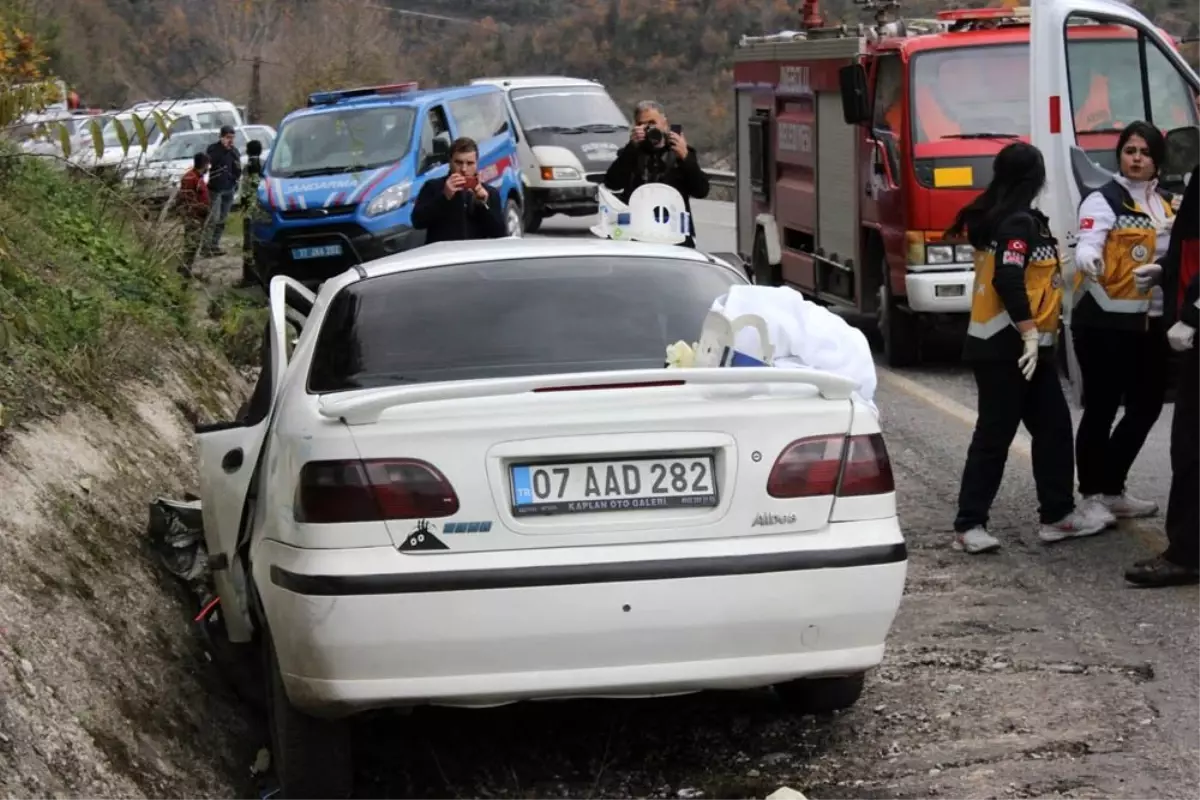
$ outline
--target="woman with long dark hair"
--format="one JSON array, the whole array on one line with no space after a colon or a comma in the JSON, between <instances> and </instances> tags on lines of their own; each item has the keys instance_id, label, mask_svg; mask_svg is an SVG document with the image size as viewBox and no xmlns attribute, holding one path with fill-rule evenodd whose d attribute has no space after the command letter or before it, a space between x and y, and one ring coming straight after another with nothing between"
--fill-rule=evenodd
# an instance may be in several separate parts
<instances>
[{"instance_id":1,"label":"woman with long dark hair","mask_svg":"<svg viewBox=\"0 0 1200 800\"><path fill-rule=\"evenodd\" d=\"M1160 285L1164 296L1164 324L1170 323L1166 336L1171 348L1182 354L1171 434L1170 451L1172 474L1165 526L1169 546L1160 556L1134 564L1125 574L1127 580L1137 585L1157 587L1200 582L1200 411L1200 352L1197 348L1197 330L1200 324L1200 166L1193 170L1182 200L1166 256L1161 260L1159 269L1146 270L1149 280Z\"/></svg>"},{"instance_id":2,"label":"woman with long dark hair","mask_svg":"<svg viewBox=\"0 0 1200 800\"><path fill-rule=\"evenodd\" d=\"M1075 253L1077 267L1071 328L1082 383L1084 407L1076 438L1079 491L1089 512L1114 524L1117 518L1144 517L1158 513L1157 503L1135 497L1126 491L1126 481L1131 467L1161 413L1164 404L1167 376L1167 356L1161 288L1151 288L1148 274L1167 251L1174 214L1172 203L1179 200L1157 187L1157 173L1167 151L1163 135L1155 126L1139 121L1125 127L1117 141L1118 173L1113 180L1084 199L1079 212L1079 238ZM1114 427L1122 403L1125 412Z\"/></svg>"},{"instance_id":3,"label":"woman with long dark hair","mask_svg":"<svg viewBox=\"0 0 1200 800\"><path fill-rule=\"evenodd\" d=\"M994 160L992 181L980 196L960 211L946 235L959 237L964 234L975 249L975 285L964 357L973 367L978 393L978 417L962 477L953 546L971 554L996 550L1001 543L987 531L989 511L1002 479L1009 448L1022 421L1032 436L1033 470L1039 504L1039 538L1047 543L1099 533L1106 523L1076 508L1073 490L1074 468L1071 416L1057 375L1054 353L1059 327L1062 285L1057 243L1050 231L1047 217L1032 207L1045 182L1045 166L1040 150L1018 141L1003 148Z\"/></svg>"}]
</instances>

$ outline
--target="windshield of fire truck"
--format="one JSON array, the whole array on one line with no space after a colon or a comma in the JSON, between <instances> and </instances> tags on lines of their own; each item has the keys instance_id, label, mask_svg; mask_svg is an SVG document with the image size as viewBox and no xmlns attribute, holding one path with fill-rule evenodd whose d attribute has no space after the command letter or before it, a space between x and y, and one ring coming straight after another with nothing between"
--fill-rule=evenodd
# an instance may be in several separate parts
<instances>
[{"instance_id":1,"label":"windshield of fire truck","mask_svg":"<svg viewBox=\"0 0 1200 800\"><path fill-rule=\"evenodd\" d=\"M950 139L979 138L1024 138L1030 135L1029 104L1028 44L1017 44L935 50L919 53L912 59L911 74L912 131L917 144ZM1153 46L1146 47L1146 73L1150 89L1149 104L1144 96L1137 40L1132 38L1089 38L1068 42L1068 56L1072 109L1078 135L1112 133L1150 113L1150 121L1166 130L1196 122L1196 110L1190 90L1167 59ZM1091 149L1086 139L1080 143ZM1112 147L1106 139L1102 147Z\"/></svg>"}]
</instances>

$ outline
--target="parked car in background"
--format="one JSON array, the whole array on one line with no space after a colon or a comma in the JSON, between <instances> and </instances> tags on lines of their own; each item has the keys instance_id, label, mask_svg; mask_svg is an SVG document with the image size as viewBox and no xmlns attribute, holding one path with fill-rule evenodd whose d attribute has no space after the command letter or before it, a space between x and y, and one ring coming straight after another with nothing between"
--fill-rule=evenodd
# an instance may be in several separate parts
<instances>
[{"instance_id":1,"label":"parked car in background","mask_svg":"<svg viewBox=\"0 0 1200 800\"><path fill-rule=\"evenodd\" d=\"M173 198L179 187L180 179L193 165L194 154L205 151L219 136L219 130L200 130L174 134L135 170L129 172L125 177L126 183L130 185L140 199L153 203L165 203Z\"/></svg>"},{"instance_id":2,"label":"parked car in background","mask_svg":"<svg viewBox=\"0 0 1200 800\"><path fill-rule=\"evenodd\" d=\"M190 131L217 129L224 125L241 126L243 120L234 103L218 98L164 100L137 104L116 114L103 129L104 148L99 158L91 147L73 154L71 160L75 166L92 171L114 171L122 175L136 168L160 146L168 136ZM144 151L135 130L139 121L146 131L147 145ZM117 126L118 121L126 134L129 145L127 150ZM169 131L160 128L159 116L169 123Z\"/></svg>"},{"instance_id":3,"label":"parked car in background","mask_svg":"<svg viewBox=\"0 0 1200 800\"><path fill-rule=\"evenodd\" d=\"M183 174L192 167L195 153L205 151L219 139L219 129L175 132L151 155L135 168L125 174L124 179L127 184L133 187L139 198L152 203L169 202L179 189L179 182ZM258 139L263 145L263 162L269 154L274 138L274 129L269 126L243 126L236 129L235 144L240 153L244 171L248 161L246 146L251 140Z\"/></svg>"}]
</instances>

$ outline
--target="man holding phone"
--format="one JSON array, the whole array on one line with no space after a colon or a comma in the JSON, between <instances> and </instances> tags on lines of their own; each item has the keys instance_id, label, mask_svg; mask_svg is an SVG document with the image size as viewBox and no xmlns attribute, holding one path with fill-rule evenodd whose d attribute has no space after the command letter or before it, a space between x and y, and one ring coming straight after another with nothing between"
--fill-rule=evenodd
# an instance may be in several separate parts
<instances>
[{"instance_id":1,"label":"man holding phone","mask_svg":"<svg viewBox=\"0 0 1200 800\"><path fill-rule=\"evenodd\" d=\"M413 228L426 231L426 245L441 241L454 241L501 238L507 235L500 198L495 188L478 180L478 146L473 139L462 137L453 142L450 149L450 173L444 178L427 181L419 193L412 212Z\"/></svg>"},{"instance_id":2,"label":"man holding phone","mask_svg":"<svg viewBox=\"0 0 1200 800\"><path fill-rule=\"evenodd\" d=\"M687 142L680 125L669 125L663 106L653 101L641 101L634 109L634 125L631 131L629 143L621 149L605 175L604 184L608 189L618 192L622 201L628 203L633 191L647 183L662 183L678 190L691 214L690 199L704 199L710 192L709 180L699 165L696 151ZM693 222L690 234L683 244L695 248L695 231Z\"/></svg>"}]
</instances>

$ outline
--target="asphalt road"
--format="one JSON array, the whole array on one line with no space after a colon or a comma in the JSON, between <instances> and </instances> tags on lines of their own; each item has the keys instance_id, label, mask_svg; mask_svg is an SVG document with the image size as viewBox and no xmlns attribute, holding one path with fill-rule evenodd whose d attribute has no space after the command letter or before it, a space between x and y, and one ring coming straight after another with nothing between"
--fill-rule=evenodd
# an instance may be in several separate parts
<instances>
[{"instance_id":1,"label":"asphalt road","mask_svg":"<svg viewBox=\"0 0 1200 800\"><path fill-rule=\"evenodd\" d=\"M907 591L884 664L870 676L866 693L856 708L830 718L791 718L766 694L713 695L656 701L534 704L481 711L421 710L403 721L389 715L363 726L362 796L763 797L783 784L813 797L1124 797L1195 798L1200 784L1200 718L1197 589L1137 590L1126 587L1120 574L1125 565L1162 548L1161 517L1127 525L1090 539L1050 546L1039 544L1027 439L1015 442L990 526L1006 545L998 554L970 557L949 549L959 475L973 424L974 385L950 349L942 362L904 371L881 370L877 400L897 478L900 513L911 556ZM1133 470L1131 490L1165 505L1168 483L1169 405ZM695 210L703 250L733 251L731 210L725 204L699 203ZM545 235L585 235L589 220L548 219Z\"/></svg>"}]
</instances>

